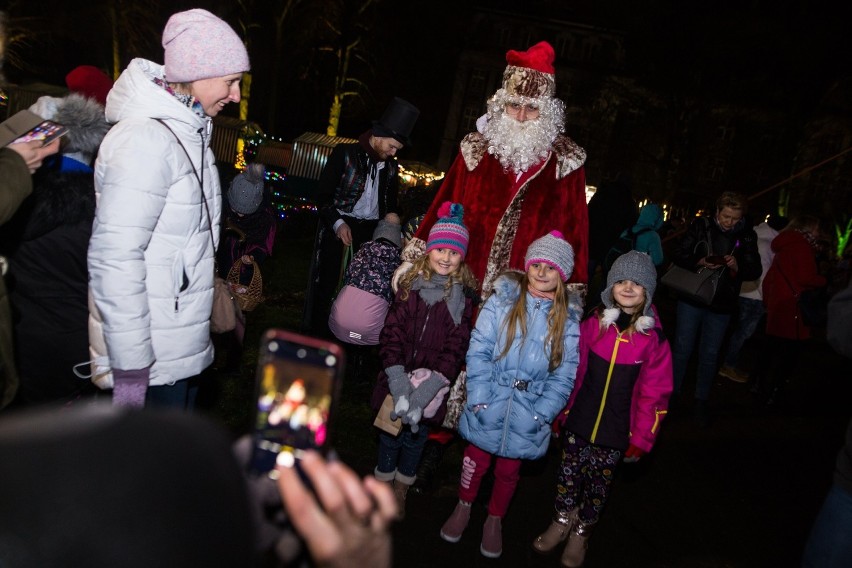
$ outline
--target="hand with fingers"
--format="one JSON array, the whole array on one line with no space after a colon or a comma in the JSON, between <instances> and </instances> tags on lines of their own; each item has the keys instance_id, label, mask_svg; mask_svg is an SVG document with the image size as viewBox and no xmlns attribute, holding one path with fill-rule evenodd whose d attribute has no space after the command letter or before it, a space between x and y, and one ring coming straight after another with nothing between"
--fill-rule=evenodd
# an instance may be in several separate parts
<instances>
[{"instance_id":1,"label":"hand with fingers","mask_svg":"<svg viewBox=\"0 0 852 568\"><path fill-rule=\"evenodd\" d=\"M389 486L371 477L360 479L350 468L339 462L327 462L315 452L308 452L300 461L300 467L314 488L313 493L303 484L295 468L278 467L278 486L290 520L305 541L314 561L321 567L367 566L383 568L391 566L391 537L388 526L397 516L396 500Z\"/></svg>"}]
</instances>

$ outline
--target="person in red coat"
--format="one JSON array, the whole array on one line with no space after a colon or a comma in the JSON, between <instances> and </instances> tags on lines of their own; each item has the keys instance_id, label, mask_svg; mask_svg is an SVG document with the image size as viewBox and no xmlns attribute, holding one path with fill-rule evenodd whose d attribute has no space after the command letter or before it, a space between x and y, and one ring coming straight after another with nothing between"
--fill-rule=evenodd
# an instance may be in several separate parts
<instances>
[{"instance_id":1,"label":"person in red coat","mask_svg":"<svg viewBox=\"0 0 852 568\"><path fill-rule=\"evenodd\" d=\"M767 404L774 404L780 392L789 380L797 364L802 342L810 338L810 329L803 321L797 298L802 291L826 286L826 278L818 273L815 252L820 235L820 220L810 215L803 215L793 219L772 242L771 247L775 255L762 284L763 299L767 315L766 331L767 343L764 354L764 364L760 366L766 377L760 383L759 390L766 398Z\"/></svg>"},{"instance_id":2,"label":"person in red coat","mask_svg":"<svg viewBox=\"0 0 852 568\"><path fill-rule=\"evenodd\" d=\"M525 250L540 234L540 226L551 227L560 231L575 250L575 268L570 283L583 285L587 279L588 217L585 195L584 150L564 134L565 120L564 102L555 97L554 50L548 42L540 42L524 52L509 50L501 88L487 101L487 114L477 122L479 131L466 135L460 145L460 152L453 163L415 235L403 254L403 259L410 262L423 254L425 240L437 218L438 207L445 201L457 202L463 206L471 235L467 263L480 284L483 301L490 295L494 279L506 269L523 270ZM407 263L401 271L411 268Z\"/></svg>"},{"instance_id":3,"label":"person in red coat","mask_svg":"<svg viewBox=\"0 0 852 568\"><path fill-rule=\"evenodd\" d=\"M401 277L425 251L425 241L438 218L437 210L446 201L462 204L470 234L466 263L479 283L482 301L486 300L498 275L508 269L524 270L524 255L530 244L540 236L540 227L550 227L561 232L575 251L574 271L567 285L569 291L584 292L588 271L588 214L585 196L585 150L565 135L565 105L555 94L554 49L549 43L542 41L524 51L508 50L501 88L487 101L487 113L476 122L478 131L468 134L461 142L459 152L443 181L416 233L403 252L403 263L394 275L394 288ZM441 459L444 446L453 436L445 431L436 431L430 436L418 474L415 490L426 490Z\"/></svg>"}]
</instances>

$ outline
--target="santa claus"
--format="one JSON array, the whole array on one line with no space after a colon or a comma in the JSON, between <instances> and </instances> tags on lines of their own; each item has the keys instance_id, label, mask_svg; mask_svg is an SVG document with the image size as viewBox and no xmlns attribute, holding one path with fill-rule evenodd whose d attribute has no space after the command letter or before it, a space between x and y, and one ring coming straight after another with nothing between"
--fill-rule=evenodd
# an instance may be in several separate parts
<instances>
[{"instance_id":1,"label":"santa claus","mask_svg":"<svg viewBox=\"0 0 852 568\"><path fill-rule=\"evenodd\" d=\"M560 230L575 250L574 272L570 282L576 290L583 290L587 275L588 218L585 197L584 150L564 134L565 116L564 103L555 97L554 50L548 42L540 42L524 52L509 50L501 88L487 101L487 113L478 122L478 131L464 136L457 156L416 234L403 253L403 260L410 261L424 253L426 236L437 219L436 214L439 205L446 201L461 203L471 233L466 261L481 284L482 299L489 297L495 277L507 269L523 269L525 251L534 240L554 229ZM407 261L397 273L401 274L411 266Z\"/></svg>"}]
</instances>

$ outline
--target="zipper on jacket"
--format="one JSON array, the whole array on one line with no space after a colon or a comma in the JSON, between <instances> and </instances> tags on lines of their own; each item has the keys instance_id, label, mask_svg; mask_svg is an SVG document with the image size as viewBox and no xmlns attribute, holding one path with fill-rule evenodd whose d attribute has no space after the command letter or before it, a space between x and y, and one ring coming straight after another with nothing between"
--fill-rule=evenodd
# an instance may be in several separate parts
<instances>
[{"instance_id":1,"label":"zipper on jacket","mask_svg":"<svg viewBox=\"0 0 852 568\"><path fill-rule=\"evenodd\" d=\"M651 429L651 433L655 435L661 421L661 415L666 415L668 410L655 409L655 420L653 425Z\"/></svg>"},{"instance_id":2,"label":"zipper on jacket","mask_svg":"<svg viewBox=\"0 0 852 568\"><path fill-rule=\"evenodd\" d=\"M508 401L507 408L504 418L504 426L501 444L501 452L505 454L510 422L509 418L511 413L511 409L514 399L514 394L513 392ZM527 330L531 329L533 323L535 319L535 312L540 309L542 300L538 299L533 307L533 316L528 323ZM522 357L524 347L526 347L524 340L520 349L519 350L519 361L524 359ZM514 387L509 387L514 391Z\"/></svg>"},{"instance_id":3,"label":"zipper on jacket","mask_svg":"<svg viewBox=\"0 0 852 568\"><path fill-rule=\"evenodd\" d=\"M623 332L618 332L611 357L610 363L605 384L604 391L602 396L598 414L589 441L595 443L596 436L602 417L607 397L613 371L615 364L620 342L628 342L628 340L622 338Z\"/></svg>"},{"instance_id":4,"label":"zipper on jacket","mask_svg":"<svg viewBox=\"0 0 852 568\"><path fill-rule=\"evenodd\" d=\"M422 327L421 332L415 345L415 347L412 353L412 360L414 360L417 354L417 348L416 346L420 344L425 333L426 328L430 315L432 306L427 306L427 313Z\"/></svg>"}]
</instances>

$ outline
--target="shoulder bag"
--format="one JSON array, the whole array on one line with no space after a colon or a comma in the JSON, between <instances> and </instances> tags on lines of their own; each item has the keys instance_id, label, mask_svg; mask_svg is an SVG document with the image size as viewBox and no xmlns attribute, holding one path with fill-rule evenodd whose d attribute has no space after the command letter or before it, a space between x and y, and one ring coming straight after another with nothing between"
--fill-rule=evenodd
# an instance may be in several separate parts
<instances>
[{"instance_id":1,"label":"shoulder bag","mask_svg":"<svg viewBox=\"0 0 852 568\"><path fill-rule=\"evenodd\" d=\"M695 271L673 264L661 278L660 283L677 293L684 298L709 307L715 297L722 272L727 267L714 268L702 267ZM708 224L707 229L707 240L696 243L694 251L701 245L705 244L709 255L712 251Z\"/></svg>"}]
</instances>

